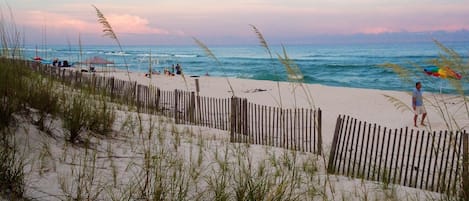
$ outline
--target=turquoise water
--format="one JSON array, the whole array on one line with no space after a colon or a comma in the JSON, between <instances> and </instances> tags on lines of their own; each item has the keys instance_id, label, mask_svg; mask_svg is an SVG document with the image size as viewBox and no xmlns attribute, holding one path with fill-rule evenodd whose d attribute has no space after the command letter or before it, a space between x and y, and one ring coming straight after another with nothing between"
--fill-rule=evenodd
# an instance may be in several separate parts
<instances>
[{"instance_id":1,"label":"turquoise water","mask_svg":"<svg viewBox=\"0 0 469 201\"><path fill-rule=\"evenodd\" d=\"M192 46L125 46L121 52L117 46L86 46L81 49L77 46L69 45L50 45L46 47L25 46L24 53L26 58L30 59L37 55L49 61L56 57L62 60L67 60L72 63L95 56L99 56L115 62L117 68L140 72L147 72L150 66L155 70L160 71L174 64L180 64L185 74L202 76L207 73L211 76L221 76L265 80L283 81L287 80L286 72L278 60L277 54L283 55L282 47L278 46L271 46L273 60L265 49L257 45L247 46L219 46L209 47L220 63L215 62L213 58L207 57L204 51L196 45ZM285 46L288 55L298 66L304 75L304 82L335 86L392 90L412 90L413 84L402 82L396 74L390 70L378 67L386 62L403 65L414 71L413 63L425 67L432 66L429 61L438 57L442 52L436 44L430 43L376 44L330 45L305 45ZM448 81L428 76L422 72L416 72L416 75L412 77L412 81L422 81L426 91L439 91L441 86L443 93L454 93ZM469 55L469 42L445 43L443 44L459 53L466 63Z\"/></svg>"}]
</instances>

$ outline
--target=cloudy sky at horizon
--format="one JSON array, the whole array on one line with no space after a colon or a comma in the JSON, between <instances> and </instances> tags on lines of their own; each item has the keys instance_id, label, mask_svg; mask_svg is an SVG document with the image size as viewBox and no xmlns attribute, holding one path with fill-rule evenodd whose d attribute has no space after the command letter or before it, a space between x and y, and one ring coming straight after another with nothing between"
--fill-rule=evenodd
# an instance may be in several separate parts
<instances>
[{"instance_id":1,"label":"cloudy sky at horizon","mask_svg":"<svg viewBox=\"0 0 469 201\"><path fill-rule=\"evenodd\" d=\"M372 34L403 32L420 32L469 30L469 0L418 0L414 1L402 0L236 0L184 0L102 0L98 1L68 0L5 0L1 7L4 18L9 16L9 8L12 11L15 23L19 30L23 31L27 42L42 41L52 44L65 44L69 41L76 41L79 35L85 43L112 43L109 38L102 37L102 27L97 21L96 13L92 5L98 7L106 17L123 43L132 44L182 44L192 42L192 36L211 44L226 43L248 43L256 40L249 24L255 25L269 41L286 43L307 38L312 36L329 35Z\"/></svg>"}]
</instances>

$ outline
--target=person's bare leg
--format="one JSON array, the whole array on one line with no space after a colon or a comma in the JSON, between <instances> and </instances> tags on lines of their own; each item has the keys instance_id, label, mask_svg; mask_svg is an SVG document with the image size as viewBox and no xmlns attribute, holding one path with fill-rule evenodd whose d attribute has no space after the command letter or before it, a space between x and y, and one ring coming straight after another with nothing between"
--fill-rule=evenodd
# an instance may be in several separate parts
<instances>
[{"instance_id":1,"label":"person's bare leg","mask_svg":"<svg viewBox=\"0 0 469 201\"><path fill-rule=\"evenodd\" d=\"M424 113L422 116L421 125L426 126L424 122L424 121L426 117L427 113Z\"/></svg>"},{"instance_id":2,"label":"person's bare leg","mask_svg":"<svg viewBox=\"0 0 469 201\"><path fill-rule=\"evenodd\" d=\"M418 115L414 115L414 126L417 127L417 123L416 125Z\"/></svg>"}]
</instances>

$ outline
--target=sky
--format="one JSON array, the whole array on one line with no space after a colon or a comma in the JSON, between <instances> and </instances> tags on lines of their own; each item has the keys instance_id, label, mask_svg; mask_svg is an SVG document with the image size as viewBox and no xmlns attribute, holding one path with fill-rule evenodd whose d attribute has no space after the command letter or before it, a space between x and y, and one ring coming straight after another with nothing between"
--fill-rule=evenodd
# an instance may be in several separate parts
<instances>
[{"instance_id":1,"label":"sky","mask_svg":"<svg viewBox=\"0 0 469 201\"><path fill-rule=\"evenodd\" d=\"M87 44L112 44L114 40L103 36L102 25L98 23L94 5L104 14L122 44L135 45L175 45L194 44L193 37L209 44L247 44L259 42L250 25L256 26L270 44L284 43L289 44L323 42L333 42L339 39L350 40L356 35L369 37L397 35L404 33L426 33L430 35L436 32L450 33L469 29L469 0L300 0L106 0L5 0L1 3L2 19L10 19L24 36L26 43L67 44L81 42Z\"/></svg>"}]
</instances>

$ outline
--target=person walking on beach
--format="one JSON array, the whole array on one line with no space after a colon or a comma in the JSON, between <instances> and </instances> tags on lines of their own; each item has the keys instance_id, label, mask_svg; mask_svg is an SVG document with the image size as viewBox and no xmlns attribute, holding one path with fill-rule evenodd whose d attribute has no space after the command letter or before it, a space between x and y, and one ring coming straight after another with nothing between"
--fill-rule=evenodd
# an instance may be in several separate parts
<instances>
[{"instance_id":1,"label":"person walking on beach","mask_svg":"<svg viewBox=\"0 0 469 201\"><path fill-rule=\"evenodd\" d=\"M416 82L416 85L414 91L413 89L412 102L412 107L414 111L414 126L418 128L417 123L418 115L422 115L421 124L422 126L426 126L424 123L424 121L426 117L427 114L425 108L423 104L422 90L421 89L422 85L421 82Z\"/></svg>"}]
</instances>

